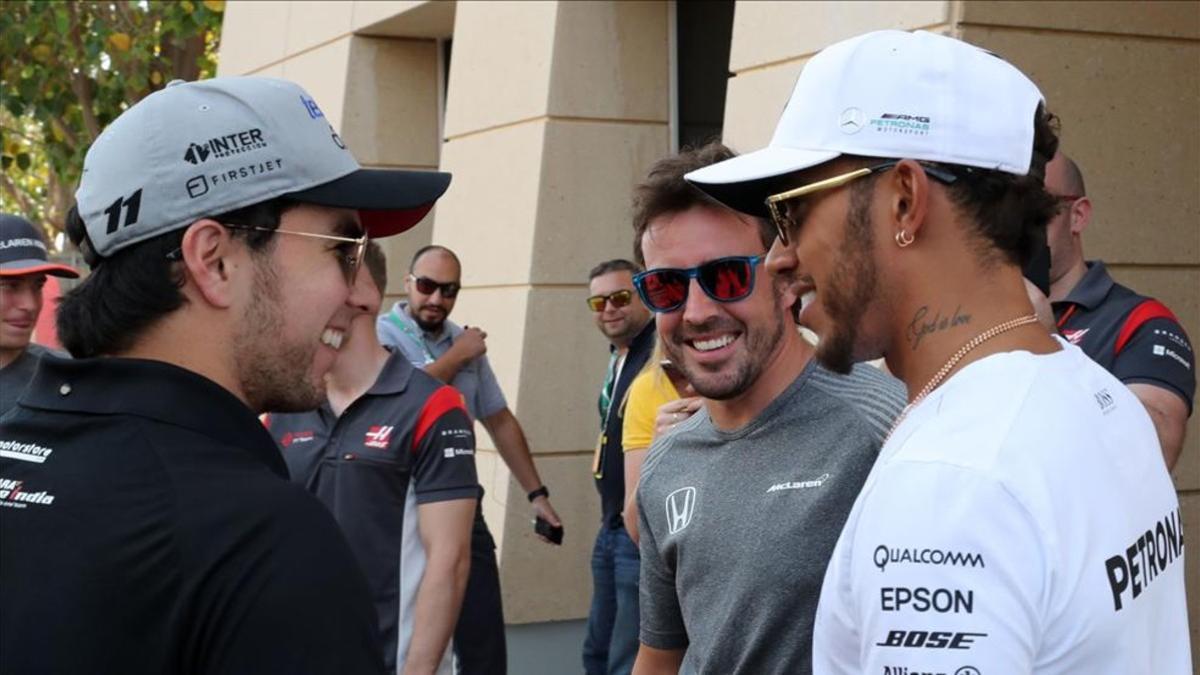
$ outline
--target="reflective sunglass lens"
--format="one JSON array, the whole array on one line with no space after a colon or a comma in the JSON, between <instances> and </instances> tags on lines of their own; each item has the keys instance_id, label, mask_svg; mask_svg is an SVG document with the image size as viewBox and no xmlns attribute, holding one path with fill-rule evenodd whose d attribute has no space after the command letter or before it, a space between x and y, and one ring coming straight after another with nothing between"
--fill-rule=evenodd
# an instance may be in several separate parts
<instances>
[{"instance_id":1,"label":"reflective sunglass lens","mask_svg":"<svg viewBox=\"0 0 1200 675\"><path fill-rule=\"evenodd\" d=\"M699 269L699 280L705 291L713 298L720 301L727 301L736 300L746 296L750 291L750 262L744 259L738 260L721 260L706 264Z\"/></svg>"},{"instance_id":2,"label":"reflective sunglass lens","mask_svg":"<svg viewBox=\"0 0 1200 675\"><path fill-rule=\"evenodd\" d=\"M587 299L587 303L590 309L594 312L603 312L607 303L611 303L614 308L621 308L629 305L632 299L632 292L628 290L623 289L607 295L598 295L592 296Z\"/></svg>"},{"instance_id":3,"label":"reflective sunglass lens","mask_svg":"<svg viewBox=\"0 0 1200 675\"><path fill-rule=\"evenodd\" d=\"M646 275L643 279L643 283L645 290L645 297L652 309L660 311L667 311L682 304L686 301L689 278L677 272L663 270Z\"/></svg>"}]
</instances>

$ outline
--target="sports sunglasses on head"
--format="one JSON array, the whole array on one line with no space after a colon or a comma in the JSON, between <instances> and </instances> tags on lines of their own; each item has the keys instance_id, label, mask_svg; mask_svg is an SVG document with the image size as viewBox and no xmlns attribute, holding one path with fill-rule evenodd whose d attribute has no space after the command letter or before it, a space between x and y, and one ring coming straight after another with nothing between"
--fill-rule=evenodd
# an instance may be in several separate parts
<instances>
[{"instance_id":1,"label":"sports sunglasses on head","mask_svg":"<svg viewBox=\"0 0 1200 675\"><path fill-rule=\"evenodd\" d=\"M687 301L691 279L695 278L707 296L718 302L734 302L744 299L753 292L755 281L755 267L763 260L764 256L733 256L716 259L688 269L665 268L651 269L633 276L634 285L643 301L652 311L660 313L671 312L683 306Z\"/></svg>"},{"instance_id":2,"label":"sports sunglasses on head","mask_svg":"<svg viewBox=\"0 0 1200 675\"><path fill-rule=\"evenodd\" d=\"M632 299L632 291L626 289L622 289L606 295L596 295L588 297L586 301L589 308L594 312L603 312L607 303L611 303L614 308L621 308L629 305Z\"/></svg>"},{"instance_id":3,"label":"sports sunglasses on head","mask_svg":"<svg viewBox=\"0 0 1200 675\"><path fill-rule=\"evenodd\" d=\"M428 295L432 295L435 291L440 290L443 297L450 299L455 298L461 288L460 282L453 282L441 283L424 276L418 277L410 273L409 279L413 281L418 291L423 294Z\"/></svg>"}]
</instances>

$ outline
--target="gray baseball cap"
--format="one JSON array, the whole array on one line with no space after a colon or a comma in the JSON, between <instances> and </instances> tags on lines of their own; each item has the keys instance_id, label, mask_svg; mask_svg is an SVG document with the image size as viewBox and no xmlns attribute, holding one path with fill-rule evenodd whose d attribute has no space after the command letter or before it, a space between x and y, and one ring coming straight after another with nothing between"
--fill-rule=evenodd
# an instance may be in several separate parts
<instances>
[{"instance_id":1,"label":"gray baseball cap","mask_svg":"<svg viewBox=\"0 0 1200 675\"><path fill-rule=\"evenodd\" d=\"M210 217L281 196L323 206L357 209L370 237L390 236L411 228L424 217L447 188L452 176L443 172L362 169L310 95L292 81L262 77L225 77L193 82L174 81L138 102L111 123L88 150L76 199L92 251L101 258L132 245Z\"/></svg>"}]
</instances>

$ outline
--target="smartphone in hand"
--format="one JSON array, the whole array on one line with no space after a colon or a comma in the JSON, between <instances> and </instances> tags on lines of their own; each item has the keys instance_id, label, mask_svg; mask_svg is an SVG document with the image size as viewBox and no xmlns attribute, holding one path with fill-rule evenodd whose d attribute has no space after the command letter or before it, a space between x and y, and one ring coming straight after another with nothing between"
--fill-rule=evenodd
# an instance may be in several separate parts
<instances>
[{"instance_id":1,"label":"smartphone in hand","mask_svg":"<svg viewBox=\"0 0 1200 675\"><path fill-rule=\"evenodd\" d=\"M537 517L534 522L534 529L535 533L540 535L557 545L561 545L563 540L564 530L563 526L555 526L541 517Z\"/></svg>"}]
</instances>

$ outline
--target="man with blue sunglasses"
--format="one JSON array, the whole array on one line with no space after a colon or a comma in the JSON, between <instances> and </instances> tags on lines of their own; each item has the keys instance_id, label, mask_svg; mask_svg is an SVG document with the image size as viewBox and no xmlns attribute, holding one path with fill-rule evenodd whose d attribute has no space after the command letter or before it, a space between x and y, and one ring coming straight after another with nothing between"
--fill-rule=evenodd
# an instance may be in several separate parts
<instances>
[{"instance_id":1,"label":"man with blue sunglasses","mask_svg":"<svg viewBox=\"0 0 1200 675\"><path fill-rule=\"evenodd\" d=\"M820 585L838 533L905 398L899 382L869 366L858 366L844 377L817 365L811 348L792 323L790 310L800 299L764 268L764 254L777 235L768 221L736 213L687 184L684 174L734 156L728 149L716 144L659 161L635 195L635 248L648 270L635 276L635 286L647 306L656 313L657 332L664 351L705 401L704 407L650 447L638 490L641 559L641 644L634 673L810 673L813 622Z\"/></svg>"}]
</instances>

